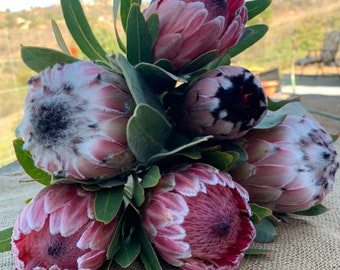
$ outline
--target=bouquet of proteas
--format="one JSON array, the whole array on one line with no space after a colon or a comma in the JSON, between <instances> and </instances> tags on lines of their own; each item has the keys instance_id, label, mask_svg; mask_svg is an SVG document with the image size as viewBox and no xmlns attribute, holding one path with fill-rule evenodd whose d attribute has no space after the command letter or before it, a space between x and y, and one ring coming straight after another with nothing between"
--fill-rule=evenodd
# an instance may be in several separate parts
<instances>
[{"instance_id":1,"label":"bouquet of proteas","mask_svg":"<svg viewBox=\"0 0 340 270\"><path fill-rule=\"evenodd\" d=\"M147 8L142 10L140 0L114 0L113 9L117 40L121 51L108 55L93 35L79 2L75 0L61 0L61 5L67 26L75 41L89 60L81 60L71 56L55 21L52 26L61 51L35 47L22 47L22 60L38 74L29 80L24 117L18 128L14 145L18 160L28 175L45 186L27 205L15 222L14 227L1 234L11 233L11 247L17 269L110 269L115 264L126 269L139 257L146 269L161 269L159 258L176 267L183 269L236 269L245 253L264 253L268 251L248 249L253 241L270 241L275 235L274 227L280 218L286 218L288 213L315 214L327 210L320 202L332 188L335 173L339 166L332 138L319 124L303 115L295 115L283 111L288 103L299 100L274 101L267 98L259 80L247 69L230 65L232 58L259 40L268 31L265 25L246 26L247 21L264 11L270 5L270 0L257 0L246 2L242 0L152 0ZM118 17L125 32L118 35ZM257 229L262 232L255 238Z\"/></svg>"}]
</instances>

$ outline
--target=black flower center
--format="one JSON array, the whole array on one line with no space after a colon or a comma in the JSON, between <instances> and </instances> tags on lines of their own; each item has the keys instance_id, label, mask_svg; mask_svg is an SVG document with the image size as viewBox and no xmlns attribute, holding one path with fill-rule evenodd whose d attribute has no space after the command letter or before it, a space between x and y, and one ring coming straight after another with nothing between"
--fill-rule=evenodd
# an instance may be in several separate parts
<instances>
[{"instance_id":1,"label":"black flower center","mask_svg":"<svg viewBox=\"0 0 340 270\"><path fill-rule=\"evenodd\" d=\"M228 217L223 216L221 217L219 217L212 226L212 233L217 237L223 237L227 236L230 231L230 223L227 218Z\"/></svg>"},{"instance_id":2,"label":"black flower center","mask_svg":"<svg viewBox=\"0 0 340 270\"><path fill-rule=\"evenodd\" d=\"M48 104L41 104L38 108L36 112L32 116L32 122L38 141L42 144L47 147L57 143L59 141L67 136L67 131L70 127L72 122L69 113L69 109L68 105L64 102L55 102Z\"/></svg>"},{"instance_id":3,"label":"black flower center","mask_svg":"<svg viewBox=\"0 0 340 270\"><path fill-rule=\"evenodd\" d=\"M58 258L59 257L64 253L64 249L65 249L63 245L63 241L62 241L61 237L56 237L58 238L53 239L51 243L48 244L47 250L47 254L52 257L54 258Z\"/></svg>"},{"instance_id":4,"label":"black flower center","mask_svg":"<svg viewBox=\"0 0 340 270\"><path fill-rule=\"evenodd\" d=\"M205 1L205 6L206 8L209 12L208 19L212 19L218 16L225 16L227 8L227 5L226 0L212 0L208 1Z\"/></svg>"}]
</instances>

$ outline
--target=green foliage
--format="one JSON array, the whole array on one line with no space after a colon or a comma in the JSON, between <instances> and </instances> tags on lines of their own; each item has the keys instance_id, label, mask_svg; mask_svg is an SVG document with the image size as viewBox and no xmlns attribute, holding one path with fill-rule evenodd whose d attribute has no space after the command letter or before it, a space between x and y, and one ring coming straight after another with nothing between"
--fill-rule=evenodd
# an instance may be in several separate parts
<instances>
[{"instance_id":1,"label":"green foliage","mask_svg":"<svg viewBox=\"0 0 340 270\"><path fill-rule=\"evenodd\" d=\"M0 253L10 251L11 249L11 238L13 229L12 227L10 228L5 229L1 231L0 232Z\"/></svg>"},{"instance_id":2,"label":"green foliage","mask_svg":"<svg viewBox=\"0 0 340 270\"><path fill-rule=\"evenodd\" d=\"M35 167L34 162L31 155L28 151L24 150L23 147L24 142L20 139L13 140L13 144L18 162L19 162L22 167L28 175L38 182L44 185L49 185L51 181L51 175Z\"/></svg>"}]
</instances>

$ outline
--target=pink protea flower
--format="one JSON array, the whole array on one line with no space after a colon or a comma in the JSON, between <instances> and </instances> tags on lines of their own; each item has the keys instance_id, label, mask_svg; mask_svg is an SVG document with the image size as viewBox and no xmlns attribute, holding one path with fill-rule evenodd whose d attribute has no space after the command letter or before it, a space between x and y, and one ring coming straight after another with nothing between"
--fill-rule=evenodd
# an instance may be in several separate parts
<instances>
[{"instance_id":1,"label":"pink protea flower","mask_svg":"<svg viewBox=\"0 0 340 270\"><path fill-rule=\"evenodd\" d=\"M188 87L184 100L179 109L175 108L175 118L183 132L191 136L213 135L218 139L233 139L241 137L262 120L266 113L267 109L267 98L259 80L250 72L242 67L230 66L223 66L207 72L191 83Z\"/></svg>"},{"instance_id":2,"label":"pink protea flower","mask_svg":"<svg viewBox=\"0 0 340 270\"><path fill-rule=\"evenodd\" d=\"M106 259L106 252L114 233L118 219L116 218L108 224L103 223L95 220L93 207L94 205L94 193L84 191L80 185L72 184L68 185L64 184L55 184L47 187L40 191L36 197L25 207L23 211L18 217L14 226L12 237L12 252L15 258L15 264L18 270L29 269L45 270L46 269L54 270L63 269L97 269L103 264Z\"/></svg>"},{"instance_id":3,"label":"pink protea flower","mask_svg":"<svg viewBox=\"0 0 340 270\"><path fill-rule=\"evenodd\" d=\"M247 201L248 197L247 193L241 186L234 182L228 174L220 171L215 168L205 164L193 164L180 167L169 172L161 177L158 186L152 189L149 195L149 201L142 212L143 225L158 253L169 263L183 269L236 269L244 255L245 251L255 237L255 228L249 219L251 211Z\"/></svg>"},{"instance_id":4,"label":"pink protea flower","mask_svg":"<svg viewBox=\"0 0 340 270\"><path fill-rule=\"evenodd\" d=\"M276 212L293 212L306 210L319 203L323 200L324 196L330 192L333 186L335 178L335 174L339 166L336 150L331 137L317 122L300 116L289 115L282 123L275 127L263 130L252 130L245 136L246 142L245 148L249 158L247 162L230 172L234 180L240 184L249 191L250 201L269 208Z\"/></svg>"},{"instance_id":5,"label":"pink protea flower","mask_svg":"<svg viewBox=\"0 0 340 270\"><path fill-rule=\"evenodd\" d=\"M97 178L104 178L116 175L125 169L131 167L134 161L134 157L127 147L126 130L127 121L132 113L133 100L124 79L118 74L107 70L91 62L79 61L71 64L56 64L52 68L48 68L29 80L29 90L25 103L25 114L23 120L18 129L18 133L25 141L24 146L31 154L37 167L54 175L78 179Z\"/></svg>"},{"instance_id":6,"label":"pink protea flower","mask_svg":"<svg viewBox=\"0 0 340 270\"><path fill-rule=\"evenodd\" d=\"M201 55L212 50L217 50L220 55L237 43L243 34L245 25L247 21L247 10L244 4L244 0L237 0L233 1L219 0L215 1L207 0L152 0L149 7L144 11L144 15L147 19L153 12L158 14L160 23L160 27L158 37L153 49L154 60L166 59L172 62L174 69L180 69Z\"/></svg>"}]
</instances>

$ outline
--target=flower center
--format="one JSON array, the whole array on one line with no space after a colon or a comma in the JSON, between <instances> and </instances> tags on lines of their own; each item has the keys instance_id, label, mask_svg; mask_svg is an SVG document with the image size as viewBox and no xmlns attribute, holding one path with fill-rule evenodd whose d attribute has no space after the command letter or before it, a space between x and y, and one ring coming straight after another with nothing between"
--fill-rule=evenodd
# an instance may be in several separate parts
<instances>
[{"instance_id":1,"label":"flower center","mask_svg":"<svg viewBox=\"0 0 340 270\"><path fill-rule=\"evenodd\" d=\"M54 102L47 104L41 104L38 108L36 112L32 116L32 122L37 138L40 143L46 147L48 147L54 144L63 139L68 135L67 131L70 127L72 122L68 112L69 106L64 102Z\"/></svg>"},{"instance_id":2,"label":"flower center","mask_svg":"<svg viewBox=\"0 0 340 270\"><path fill-rule=\"evenodd\" d=\"M208 0L210 1L205 1L205 3L204 3L206 8L209 12L209 14L208 19L212 19L218 16L225 16L226 12L227 6L226 0Z\"/></svg>"},{"instance_id":3,"label":"flower center","mask_svg":"<svg viewBox=\"0 0 340 270\"><path fill-rule=\"evenodd\" d=\"M53 239L51 243L50 242L47 248L47 251L48 255L54 258L56 258L62 256L63 252L65 248L63 247L63 243L61 236Z\"/></svg>"}]
</instances>

